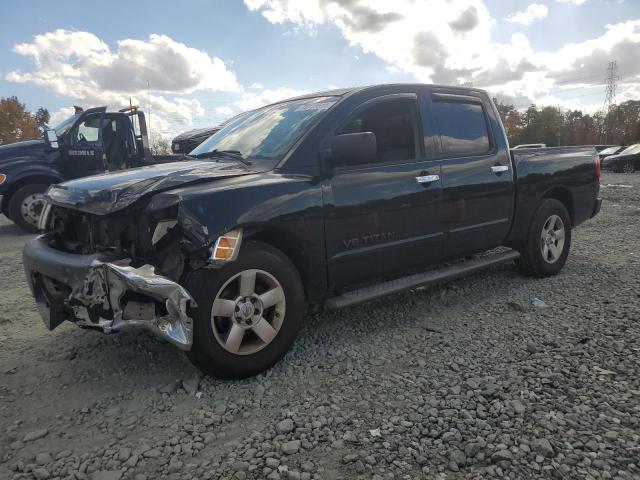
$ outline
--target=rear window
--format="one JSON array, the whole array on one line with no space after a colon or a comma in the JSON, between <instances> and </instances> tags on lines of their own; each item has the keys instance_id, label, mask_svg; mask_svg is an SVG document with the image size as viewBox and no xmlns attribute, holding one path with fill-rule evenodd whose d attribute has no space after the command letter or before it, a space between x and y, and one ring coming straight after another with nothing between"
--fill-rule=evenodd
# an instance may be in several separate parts
<instances>
[{"instance_id":1,"label":"rear window","mask_svg":"<svg viewBox=\"0 0 640 480\"><path fill-rule=\"evenodd\" d=\"M487 154L491 149L486 119L482 105L474 103L458 102L434 101L433 106L434 114L439 127L443 153L445 157L454 157L480 155Z\"/></svg>"}]
</instances>

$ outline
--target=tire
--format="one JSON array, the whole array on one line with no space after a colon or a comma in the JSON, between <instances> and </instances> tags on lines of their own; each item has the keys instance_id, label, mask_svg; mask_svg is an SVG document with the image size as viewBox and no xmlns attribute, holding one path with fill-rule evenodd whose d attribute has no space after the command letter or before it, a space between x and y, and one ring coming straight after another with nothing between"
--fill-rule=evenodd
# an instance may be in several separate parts
<instances>
[{"instance_id":1,"label":"tire","mask_svg":"<svg viewBox=\"0 0 640 480\"><path fill-rule=\"evenodd\" d=\"M37 226L40 214L44 205L44 199L43 195L49 185L41 184L30 184L20 188L14 192L10 199L8 211L9 217L14 223L27 232L34 233L38 232Z\"/></svg>"},{"instance_id":2,"label":"tire","mask_svg":"<svg viewBox=\"0 0 640 480\"><path fill-rule=\"evenodd\" d=\"M236 379L252 376L269 369L290 349L302 325L305 311L304 292L299 274L292 262L277 249L259 242L244 241L238 259L219 270L202 269L190 275L185 286L193 296L198 306L189 310L194 322L194 337L192 349L186 354L192 363L206 374L219 378ZM249 293L250 280L244 292L240 291L244 278L250 279L253 274L255 288ZM241 332L239 344L235 339L239 336L231 332ZM213 315L214 300L216 309L221 315ZM271 291L270 298L263 295ZM264 305L259 298L266 299Z\"/></svg>"},{"instance_id":3,"label":"tire","mask_svg":"<svg viewBox=\"0 0 640 480\"><path fill-rule=\"evenodd\" d=\"M568 211L562 202L554 199L545 199L537 209L531 222L525 243L520 250L521 257L516 260L516 265L525 274L538 277L547 277L557 274L565 264L570 250L571 240L571 221ZM561 238L560 228L564 234Z\"/></svg>"},{"instance_id":4,"label":"tire","mask_svg":"<svg viewBox=\"0 0 640 480\"><path fill-rule=\"evenodd\" d=\"M635 172L636 168L635 164L631 161L627 161L623 164L621 172L622 171L624 173L631 173Z\"/></svg>"}]
</instances>

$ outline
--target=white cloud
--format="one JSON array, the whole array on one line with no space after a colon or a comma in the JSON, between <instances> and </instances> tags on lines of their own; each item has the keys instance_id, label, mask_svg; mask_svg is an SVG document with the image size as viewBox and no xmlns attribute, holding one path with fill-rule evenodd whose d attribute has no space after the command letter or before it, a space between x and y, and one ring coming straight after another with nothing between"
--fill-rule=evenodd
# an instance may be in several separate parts
<instances>
[{"instance_id":1,"label":"white cloud","mask_svg":"<svg viewBox=\"0 0 640 480\"><path fill-rule=\"evenodd\" d=\"M226 106L221 106L223 107L217 107L214 112L221 115L230 116L234 114L234 110L230 107Z\"/></svg>"},{"instance_id":2,"label":"white cloud","mask_svg":"<svg viewBox=\"0 0 640 480\"><path fill-rule=\"evenodd\" d=\"M561 86L570 87L601 84L608 61L619 59L621 83L640 80L640 19L605 26L606 31L598 37L578 43L570 43L554 51L536 51L524 33L516 33L507 43L493 41L491 33L495 22L483 0L368 0L244 0L249 9L259 11L272 23L290 25L295 29L317 30L320 25L336 26L346 40L366 53L372 53L387 63L387 71L411 73L419 82L453 84L472 82L474 86L488 89L494 94L515 100L520 106L550 98ZM527 21L547 16L548 8L541 4L531 4L525 11ZM526 18L514 13L519 22Z\"/></svg>"},{"instance_id":3,"label":"white cloud","mask_svg":"<svg viewBox=\"0 0 640 480\"><path fill-rule=\"evenodd\" d=\"M263 89L259 91L244 92L239 100L234 103L240 110L245 111L252 110L271 103L309 93L308 91L298 90L282 87L274 89Z\"/></svg>"},{"instance_id":4,"label":"white cloud","mask_svg":"<svg viewBox=\"0 0 640 480\"><path fill-rule=\"evenodd\" d=\"M241 88L234 74L221 59L176 41L165 35L151 34L147 40L125 39L118 41L116 50L112 51L106 43L92 33L60 29L33 37L33 42L14 45L13 52L31 58L35 68L31 71L14 70L4 75L7 81L36 84L44 87L60 95L66 96L85 106L107 105L111 108L119 108L128 103L130 97L133 102L147 108L148 101L154 114L155 124L161 128L167 128L171 125L187 125L192 123L194 117L203 116L204 110L198 100L181 97L167 98L167 95L192 94L197 91L239 92ZM146 91L149 86L151 95Z\"/></svg>"},{"instance_id":5,"label":"white cloud","mask_svg":"<svg viewBox=\"0 0 640 480\"><path fill-rule=\"evenodd\" d=\"M577 5L581 5L585 3L586 3L587 0L555 0L559 3L571 3Z\"/></svg>"},{"instance_id":6,"label":"white cloud","mask_svg":"<svg viewBox=\"0 0 640 480\"><path fill-rule=\"evenodd\" d=\"M514 23L518 23L524 25L530 25L533 21L545 18L548 14L548 7L543 4L535 4L535 3L527 6L526 10L519 11L509 15L505 19L506 21Z\"/></svg>"}]
</instances>

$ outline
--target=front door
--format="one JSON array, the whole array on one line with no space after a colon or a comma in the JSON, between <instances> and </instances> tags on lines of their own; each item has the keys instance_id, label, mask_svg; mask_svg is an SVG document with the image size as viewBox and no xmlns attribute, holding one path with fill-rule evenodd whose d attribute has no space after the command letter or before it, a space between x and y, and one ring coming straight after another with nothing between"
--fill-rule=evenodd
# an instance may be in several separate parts
<instances>
[{"instance_id":1,"label":"front door","mask_svg":"<svg viewBox=\"0 0 640 480\"><path fill-rule=\"evenodd\" d=\"M328 270L330 286L335 291L345 286L403 273L420 267L436 259L441 255L443 233L439 219L440 183L438 162L425 160L416 94L402 94L382 97L367 102L356 109L336 134L346 133L371 132L375 134L377 143L377 158L373 162L365 164L345 164L336 166L331 177L323 186Z\"/></svg>"},{"instance_id":2,"label":"front door","mask_svg":"<svg viewBox=\"0 0 640 480\"><path fill-rule=\"evenodd\" d=\"M510 158L506 149L497 147L495 134L499 133L492 131L490 118L480 98L465 96L434 93L431 98L431 109L439 130L442 186L442 208L444 228L447 235L444 254L448 259L500 246L508 234L514 207L514 184Z\"/></svg>"},{"instance_id":3,"label":"front door","mask_svg":"<svg viewBox=\"0 0 640 480\"><path fill-rule=\"evenodd\" d=\"M105 166L103 142L103 130L109 127L108 122L105 118L105 106L93 109L87 110L78 120L61 146L61 156L62 168L68 178L80 178L105 171Z\"/></svg>"}]
</instances>

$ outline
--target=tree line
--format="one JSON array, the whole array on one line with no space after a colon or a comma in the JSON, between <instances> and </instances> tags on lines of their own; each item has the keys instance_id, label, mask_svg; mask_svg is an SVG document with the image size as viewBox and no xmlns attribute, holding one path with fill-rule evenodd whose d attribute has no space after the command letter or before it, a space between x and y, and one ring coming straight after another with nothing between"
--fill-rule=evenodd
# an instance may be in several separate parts
<instances>
[{"instance_id":1,"label":"tree line","mask_svg":"<svg viewBox=\"0 0 640 480\"><path fill-rule=\"evenodd\" d=\"M591 114L586 114L579 110L572 110L564 111L557 107L549 106L539 108L534 104L522 112L517 110L513 105L500 102L494 99L504 125L510 145L514 146L519 144L544 143L548 146L589 145L601 144L626 145L640 142L640 100L630 100L613 107L608 113L601 111Z\"/></svg>"},{"instance_id":2,"label":"tree line","mask_svg":"<svg viewBox=\"0 0 640 480\"><path fill-rule=\"evenodd\" d=\"M640 142L640 100L629 100L614 107L606 114L602 111L592 114L586 114L578 110L562 111L559 107L548 106L540 108L533 104L524 111L519 111L511 104L503 103L494 99L501 117L511 146L528 143L544 143L549 146L609 144L618 145L628 145ZM38 138L48 126L50 115L46 108L41 107L34 113L27 111L25 104L20 102L16 96L0 98L0 145ZM154 146L156 150L168 151L168 143L155 139Z\"/></svg>"},{"instance_id":3,"label":"tree line","mask_svg":"<svg viewBox=\"0 0 640 480\"><path fill-rule=\"evenodd\" d=\"M46 108L41 107L34 113L27 111L25 104L20 102L16 96L4 98L0 98L0 145L12 143L20 141L36 139L41 136L48 127L50 115Z\"/></svg>"}]
</instances>

